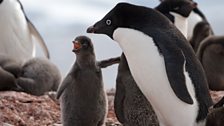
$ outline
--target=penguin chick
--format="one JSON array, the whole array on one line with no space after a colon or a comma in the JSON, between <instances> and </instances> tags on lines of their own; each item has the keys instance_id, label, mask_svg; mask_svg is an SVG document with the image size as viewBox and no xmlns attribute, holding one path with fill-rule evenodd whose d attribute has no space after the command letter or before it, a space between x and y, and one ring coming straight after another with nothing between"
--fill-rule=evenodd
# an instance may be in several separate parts
<instances>
[{"instance_id":1,"label":"penguin chick","mask_svg":"<svg viewBox=\"0 0 224 126\"><path fill-rule=\"evenodd\" d=\"M48 60L49 59L39 58L33 58L28 61L23 65L22 70L20 77L16 80L18 85L24 89L24 92L34 95L41 96L39 95L44 95L45 92L52 91L56 91L61 81L61 75L59 70L56 65L55 65Z\"/></svg>"},{"instance_id":2,"label":"penguin chick","mask_svg":"<svg viewBox=\"0 0 224 126\"><path fill-rule=\"evenodd\" d=\"M157 126L159 125L157 117L150 103L142 93L141 91L138 87L135 81L130 72L126 58L124 54L121 55L121 60L118 69L118 73L116 83L116 90L114 103L115 113L119 121L125 126Z\"/></svg>"},{"instance_id":3,"label":"penguin chick","mask_svg":"<svg viewBox=\"0 0 224 126\"><path fill-rule=\"evenodd\" d=\"M210 24L207 22L205 21L201 21L203 22L199 22L198 25L197 23L193 31L193 35L190 41L190 43L193 48L196 53L197 51L199 46L202 41L209 36L213 34L211 28Z\"/></svg>"},{"instance_id":4,"label":"penguin chick","mask_svg":"<svg viewBox=\"0 0 224 126\"><path fill-rule=\"evenodd\" d=\"M200 45L197 52L197 56L201 62L207 77L209 88L209 89L217 91L222 90L224 90L224 68L223 63L224 65L224 36L210 36L203 40Z\"/></svg>"},{"instance_id":5,"label":"penguin chick","mask_svg":"<svg viewBox=\"0 0 224 126\"><path fill-rule=\"evenodd\" d=\"M101 69L95 57L94 48L90 38L83 36L77 36L73 42L74 43L74 47L73 51L76 55L76 60L72 68L61 84L57 92L57 98L61 97L60 98L61 109L62 115L62 122L64 126L100 126L104 124L104 122L107 110L107 103L104 88ZM104 62L100 65L105 66Z\"/></svg>"}]
</instances>

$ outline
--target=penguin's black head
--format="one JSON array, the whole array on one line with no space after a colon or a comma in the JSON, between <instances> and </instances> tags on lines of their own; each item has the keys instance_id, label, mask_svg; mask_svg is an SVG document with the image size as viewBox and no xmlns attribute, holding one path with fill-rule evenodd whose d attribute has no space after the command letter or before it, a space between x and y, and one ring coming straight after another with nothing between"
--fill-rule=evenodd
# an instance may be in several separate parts
<instances>
[{"instance_id":1,"label":"penguin's black head","mask_svg":"<svg viewBox=\"0 0 224 126\"><path fill-rule=\"evenodd\" d=\"M122 18L119 18L119 14L118 16L117 11L118 5L116 6L107 14L106 15L103 19L99 21L92 26L91 26L87 29L87 33L105 34L112 38L113 34L113 32L118 26L119 28L119 24L120 26L122 22Z\"/></svg>"},{"instance_id":2,"label":"penguin's black head","mask_svg":"<svg viewBox=\"0 0 224 126\"><path fill-rule=\"evenodd\" d=\"M0 5L3 1L4 0L0 0Z\"/></svg>"},{"instance_id":3,"label":"penguin's black head","mask_svg":"<svg viewBox=\"0 0 224 126\"><path fill-rule=\"evenodd\" d=\"M78 36L78 38L77 36L73 42L74 45L73 52L78 55L81 54L87 55L92 54L90 55L94 54L94 50L93 45L91 41L91 39L86 36Z\"/></svg>"},{"instance_id":4,"label":"penguin's black head","mask_svg":"<svg viewBox=\"0 0 224 126\"><path fill-rule=\"evenodd\" d=\"M139 29L144 28L145 28L147 24L147 28L151 26L154 27L155 27L158 25L163 26L164 20L166 21L166 19L159 17L162 15L150 8L148 8L141 6L134 5L126 3L119 3L108 13L107 13L105 17L96 23L92 26L87 29L87 33L105 34L109 36L109 37L113 39L113 33L118 27L121 28L128 28L137 29L137 26Z\"/></svg>"},{"instance_id":5,"label":"penguin's black head","mask_svg":"<svg viewBox=\"0 0 224 126\"><path fill-rule=\"evenodd\" d=\"M155 9L156 9L162 13L166 15L167 15L171 12L173 12L179 14L184 17L188 17L190 15L191 11L197 7L197 3L194 2L190 0L164 0L166 1L162 1L159 6L156 7Z\"/></svg>"}]
</instances>

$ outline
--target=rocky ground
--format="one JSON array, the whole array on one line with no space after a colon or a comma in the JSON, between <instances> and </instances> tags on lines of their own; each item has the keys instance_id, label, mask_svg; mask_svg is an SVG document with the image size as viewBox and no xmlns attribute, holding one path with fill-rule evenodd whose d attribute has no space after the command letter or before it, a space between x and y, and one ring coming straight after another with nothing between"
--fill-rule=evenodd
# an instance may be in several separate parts
<instances>
[{"instance_id":1,"label":"rocky ground","mask_svg":"<svg viewBox=\"0 0 224 126\"><path fill-rule=\"evenodd\" d=\"M10 91L6 91L8 92L0 92L0 126L56 126L61 124L60 117L60 107L58 101L54 99L55 98L51 95L47 95L36 97L38 96L29 95L29 94ZM114 93L112 92L108 92L108 98L109 106L108 110L109 110L106 122L107 126L119 126L119 124L115 116L113 108L113 99Z\"/></svg>"},{"instance_id":2,"label":"rocky ground","mask_svg":"<svg viewBox=\"0 0 224 126\"><path fill-rule=\"evenodd\" d=\"M61 123L60 118L60 109L58 101L53 98L52 95L48 95L40 96L41 97L34 96L24 93L13 92L9 91L11 92L0 92L0 126L56 126ZM120 125L117 120L115 116L113 108L114 90L112 90L108 92L109 111L108 113L106 126L118 126ZM224 96L224 92L211 92L211 95L215 103L219 100Z\"/></svg>"}]
</instances>

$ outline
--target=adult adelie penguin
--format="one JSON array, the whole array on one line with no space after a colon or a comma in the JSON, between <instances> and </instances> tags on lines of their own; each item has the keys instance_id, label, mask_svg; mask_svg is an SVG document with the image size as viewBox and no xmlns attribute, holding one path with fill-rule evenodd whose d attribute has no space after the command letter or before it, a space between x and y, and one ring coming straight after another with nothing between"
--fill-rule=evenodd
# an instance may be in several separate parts
<instances>
[{"instance_id":1,"label":"adult adelie penguin","mask_svg":"<svg viewBox=\"0 0 224 126\"><path fill-rule=\"evenodd\" d=\"M193 32L197 24L203 21L208 23L208 22L205 16L197 6L196 8L194 8L192 12L190 14L188 20L187 18L188 22L188 28L187 35L187 39L189 42L192 38L193 34ZM161 2L168 1L186 1L184 0L160 0ZM210 28L210 29L212 32L213 35L213 31L211 27ZM192 0L186 0L189 1L194 1Z\"/></svg>"},{"instance_id":2,"label":"adult adelie penguin","mask_svg":"<svg viewBox=\"0 0 224 126\"><path fill-rule=\"evenodd\" d=\"M34 42L35 40L39 43L43 50L47 58L48 57L49 59L49 53L47 48L42 38L34 26L25 15L22 5L19 1L20 0L0 0L0 25L1 29L0 40L0 53L6 54L15 59L18 61L26 61L31 58L35 56L35 49Z\"/></svg>"},{"instance_id":3,"label":"adult adelie penguin","mask_svg":"<svg viewBox=\"0 0 224 126\"><path fill-rule=\"evenodd\" d=\"M197 6L195 9L194 7L194 9L189 16L188 21L189 26L188 29L188 35L187 40L191 41L190 40L192 39L193 33L194 30L197 24L203 21L208 23L210 25L205 16ZM209 27L212 32L213 35L213 30L212 30L211 26ZM202 30L201 32L203 32Z\"/></svg>"},{"instance_id":4,"label":"adult adelie penguin","mask_svg":"<svg viewBox=\"0 0 224 126\"><path fill-rule=\"evenodd\" d=\"M116 84L116 89L114 105L115 109L115 112L118 119L124 126L149 126L153 125L154 126L158 125L158 120L151 105L139 89L136 83L131 74L125 57L122 53L121 60L121 61L118 68L118 72ZM194 8L196 7L196 3L188 1L164 1L166 2L161 2L160 5L155 8L157 10L163 14L171 20L179 29L185 36L186 38L187 34L187 18L193 9Z\"/></svg>"},{"instance_id":5,"label":"adult adelie penguin","mask_svg":"<svg viewBox=\"0 0 224 126\"><path fill-rule=\"evenodd\" d=\"M115 61L119 61L119 57L115 60L106 60L101 62L97 62L95 58L94 47L89 37L83 36L77 36L73 42L74 43L74 47L73 51L76 55L76 59L75 63L70 71L63 81L59 88L57 92L57 98L60 98L61 107L62 115L62 120L63 126L103 126L106 115L107 107L106 95L105 94L102 76L101 67L105 67L111 63Z\"/></svg>"},{"instance_id":6,"label":"adult adelie penguin","mask_svg":"<svg viewBox=\"0 0 224 126\"><path fill-rule=\"evenodd\" d=\"M119 3L101 20L94 25L88 28L87 32L92 33L105 34L117 41L125 55L131 72L138 86L142 92L150 102L153 107L158 118L161 126L167 125L178 126L188 126L204 124L208 112L208 108L211 104L211 98L208 91L207 82L203 70L192 49L186 39L168 19L158 12L152 9L140 6L138 6L126 3Z\"/></svg>"},{"instance_id":7,"label":"adult adelie penguin","mask_svg":"<svg viewBox=\"0 0 224 126\"><path fill-rule=\"evenodd\" d=\"M167 1L162 1L155 9L162 13L171 20L174 24L182 33L185 37L187 37L188 31L188 18L191 13L193 9L197 7L197 3L193 2L194 1L184 0L176 0L178 1L170 0L165 0Z\"/></svg>"},{"instance_id":8,"label":"adult adelie penguin","mask_svg":"<svg viewBox=\"0 0 224 126\"><path fill-rule=\"evenodd\" d=\"M224 61L224 36L212 36L208 37L202 41L198 49L197 53L196 53L205 71L210 89L213 90L219 91L220 90L224 90L224 65L223 67Z\"/></svg>"}]
</instances>

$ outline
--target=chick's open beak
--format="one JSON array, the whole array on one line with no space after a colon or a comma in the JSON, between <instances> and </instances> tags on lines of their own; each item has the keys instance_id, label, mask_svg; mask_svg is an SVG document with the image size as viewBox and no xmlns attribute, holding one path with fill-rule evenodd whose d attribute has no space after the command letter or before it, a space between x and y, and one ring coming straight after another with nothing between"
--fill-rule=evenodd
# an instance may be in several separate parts
<instances>
[{"instance_id":1,"label":"chick's open beak","mask_svg":"<svg viewBox=\"0 0 224 126\"><path fill-rule=\"evenodd\" d=\"M80 48L81 50L81 43L77 41L73 41L73 52L75 52L79 50Z\"/></svg>"}]
</instances>

